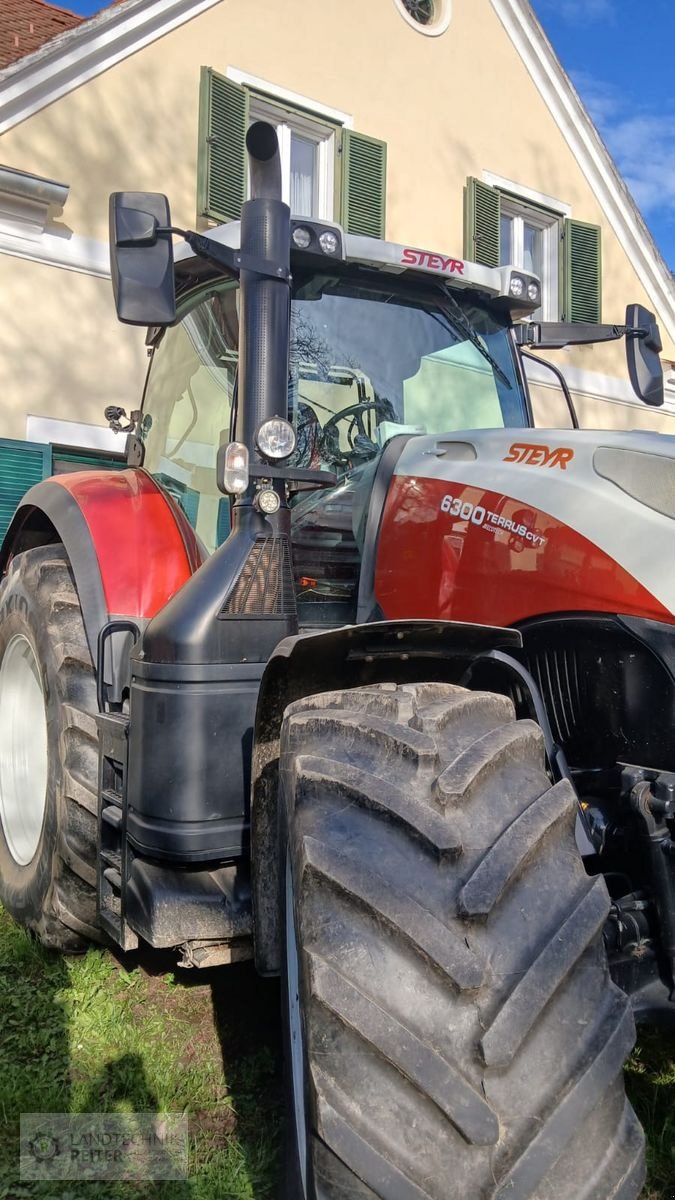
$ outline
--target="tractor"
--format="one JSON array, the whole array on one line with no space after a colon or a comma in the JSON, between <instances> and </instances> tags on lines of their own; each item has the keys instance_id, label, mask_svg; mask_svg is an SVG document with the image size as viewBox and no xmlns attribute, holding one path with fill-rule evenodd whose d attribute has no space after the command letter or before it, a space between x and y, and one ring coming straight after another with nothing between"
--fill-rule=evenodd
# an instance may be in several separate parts
<instances>
[{"instance_id":1,"label":"tractor","mask_svg":"<svg viewBox=\"0 0 675 1200\"><path fill-rule=\"evenodd\" d=\"M261 976L281 976L286 1086L286 1198L304 1200L632 1200L644 1185L644 1136L624 1091L622 1071L640 1020L672 1023L675 956L675 566L668 550L675 510L673 441L659 434L535 428L522 358L545 347L623 338L634 393L648 405L664 402L658 327L644 307L629 305L624 326L541 323L538 278L348 233L333 223L292 215L282 200L277 134L261 121L247 131L250 195L238 221L200 233L172 227L168 201L158 194L115 192L110 205L112 281L119 320L148 327L149 371L138 410L108 409L111 427L126 432L127 469L69 473L39 483L24 496L3 541L0 601L0 897L6 909L50 948L78 952L92 942L173 950L185 967L215 967L252 957Z\"/></svg>"}]
</instances>

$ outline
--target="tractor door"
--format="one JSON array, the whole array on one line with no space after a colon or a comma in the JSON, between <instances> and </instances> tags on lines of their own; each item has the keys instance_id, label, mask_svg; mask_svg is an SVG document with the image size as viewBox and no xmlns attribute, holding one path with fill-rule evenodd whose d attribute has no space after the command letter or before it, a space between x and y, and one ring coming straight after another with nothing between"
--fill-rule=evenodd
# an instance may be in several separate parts
<instances>
[{"instance_id":1,"label":"tractor door","mask_svg":"<svg viewBox=\"0 0 675 1200\"><path fill-rule=\"evenodd\" d=\"M196 293L185 303L179 324L164 330L152 347L152 359L143 399L140 434L144 447L144 467L181 508L194 528L207 553L212 553L228 536L230 525L230 500L219 492L216 483L216 457L219 446L229 440L238 355L237 284L221 282L218 286Z\"/></svg>"}]
</instances>

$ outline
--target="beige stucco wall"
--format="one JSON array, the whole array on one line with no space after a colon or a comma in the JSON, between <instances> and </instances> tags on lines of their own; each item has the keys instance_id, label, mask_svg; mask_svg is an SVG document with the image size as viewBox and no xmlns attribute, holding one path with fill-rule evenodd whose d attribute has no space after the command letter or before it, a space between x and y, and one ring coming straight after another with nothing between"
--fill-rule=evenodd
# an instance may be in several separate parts
<instances>
[{"instance_id":1,"label":"beige stucco wall","mask_svg":"<svg viewBox=\"0 0 675 1200\"><path fill-rule=\"evenodd\" d=\"M603 320L621 323L627 300L651 303L549 111L488 0L455 0L449 30L437 39L419 35L403 21L392 0L256 0L255 14L247 0L224 1L23 122L0 139L0 159L9 165L69 183L71 193L58 223L62 233L104 240L107 236L107 196L114 189L167 191L176 224L194 224L199 73L203 63L223 72L231 65L352 115L355 129L385 139L388 146L387 237L461 255L465 177L489 171L571 204L573 216L603 225ZM0 254L0 336L3 352L4 435L20 432L22 411L92 421L107 402L135 404L140 393L144 358L139 334L116 325L107 282ZM587 424L662 427L675 432L675 417L587 396L580 405ZM600 375L625 378L624 348L620 345L575 349L564 361ZM539 389L542 420L564 422L564 411L550 390ZM664 355L675 361L675 345L664 338Z\"/></svg>"}]
</instances>

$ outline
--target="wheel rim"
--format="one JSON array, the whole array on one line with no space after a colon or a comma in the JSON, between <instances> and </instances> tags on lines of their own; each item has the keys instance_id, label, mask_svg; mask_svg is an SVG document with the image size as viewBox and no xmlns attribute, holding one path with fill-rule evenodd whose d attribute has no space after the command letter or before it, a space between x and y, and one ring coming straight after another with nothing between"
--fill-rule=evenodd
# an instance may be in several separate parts
<instances>
[{"instance_id":1,"label":"wheel rim","mask_svg":"<svg viewBox=\"0 0 675 1200\"><path fill-rule=\"evenodd\" d=\"M300 1003L299 960L295 926L294 905L294 893L290 854L287 850L285 899L286 919L286 975L287 979L290 1053L295 1123L303 1197L307 1196L307 1149L305 1103L304 1050Z\"/></svg>"},{"instance_id":2,"label":"wheel rim","mask_svg":"<svg viewBox=\"0 0 675 1200\"><path fill-rule=\"evenodd\" d=\"M46 709L40 672L33 648L25 636L17 634L9 642L0 669L0 816L6 841L11 854L18 865L25 866L32 860L39 844L45 812L48 771L48 743Z\"/></svg>"}]
</instances>

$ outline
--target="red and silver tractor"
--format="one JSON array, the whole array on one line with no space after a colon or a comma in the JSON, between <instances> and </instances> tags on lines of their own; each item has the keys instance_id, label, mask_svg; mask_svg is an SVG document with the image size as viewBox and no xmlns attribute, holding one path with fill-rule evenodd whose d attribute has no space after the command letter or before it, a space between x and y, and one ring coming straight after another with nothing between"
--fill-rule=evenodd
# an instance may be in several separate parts
<instances>
[{"instance_id":1,"label":"red and silver tractor","mask_svg":"<svg viewBox=\"0 0 675 1200\"><path fill-rule=\"evenodd\" d=\"M651 313L632 305L625 326L539 325L539 281L512 268L490 269L442 255L346 234L337 225L292 217L281 201L276 135L260 122L248 130L251 192L239 222L202 234L173 229L165 197L121 192L110 198L113 283L120 320L148 326L150 365L141 406L127 423L127 470L65 474L36 485L22 500L3 543L0 605L0 899L47 946L76 951L93 941L176 949L182 963L198 968L253 957L261 975L282 974L287 1086L287 1196L304 1200L632 1200L644 1180L643 1134L625 1095L621 1068L634 1042L634 1019L672 1020L675 953L675 567L669 551L675 514L675 454L672 439L658 434L535 430L521 356L534 348L624 337L633 389L647 404L663 402L658 333Z\"/></svg>"}]
</instances>

